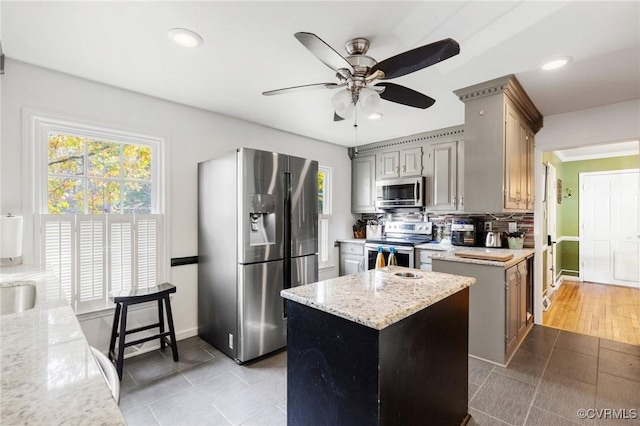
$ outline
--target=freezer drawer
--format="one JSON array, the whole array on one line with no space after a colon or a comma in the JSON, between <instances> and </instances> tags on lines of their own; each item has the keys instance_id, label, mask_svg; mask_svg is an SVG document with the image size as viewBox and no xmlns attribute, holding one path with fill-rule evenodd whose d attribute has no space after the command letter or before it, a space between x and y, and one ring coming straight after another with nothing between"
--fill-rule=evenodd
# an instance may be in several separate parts
<instances>
[{"instance_id":1,"label":"freezer drawer","mask_svg":"<svg viewBox=\"0 0 640 426\"><path fill-rule=\"evenodd\" d=\"M286 343L286 322L284 318L284 304L279 292L283 289L283 276L284 260L244 265L238 265L239 326L238 351L238 358L241 363L284 347Z\"/></svg>"}]
</instances>

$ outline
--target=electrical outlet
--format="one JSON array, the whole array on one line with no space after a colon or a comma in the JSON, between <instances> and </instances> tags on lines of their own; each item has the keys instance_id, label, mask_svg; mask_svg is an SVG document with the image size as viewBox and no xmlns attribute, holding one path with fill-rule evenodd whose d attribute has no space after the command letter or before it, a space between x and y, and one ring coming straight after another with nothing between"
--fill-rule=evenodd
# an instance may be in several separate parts
<instances>
[{"instance_id":1,"label":"electrical outlet","mask_svg":"<svg viewBox=\"0 0 640 426\"><path fill-rule=\"evenodd\" d=\"M509 222L508 225L508 229L509 233L513 233L517 232L517 222Z\"/></svg>"}]
</instances>

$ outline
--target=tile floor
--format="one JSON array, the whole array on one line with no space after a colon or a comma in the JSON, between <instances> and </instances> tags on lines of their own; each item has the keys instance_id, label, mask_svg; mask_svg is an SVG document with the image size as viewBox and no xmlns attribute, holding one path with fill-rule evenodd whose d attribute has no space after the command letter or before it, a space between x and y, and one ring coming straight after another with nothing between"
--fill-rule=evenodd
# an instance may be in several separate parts
<instances>
[{"instance_id":1,"label":"tile floor","mask_svg":"<svg viewBox=\"0 0 640 426\"><path fill-rule=\"evenodd\" d=\"M469 425L571 425L576 424L599 425L619 424L629 426L640 425L640 347L535 325L506 369L469 357L469 412L472 417ZM282 351L270 357L246 366L240 366L198 337L179 341L180 360L177 364L172 361L170 349L159 350L125 360L120 406L128 425L286 425L286 352ZM622 420L600 419L580 419L577 415L578 409L626 409L608 415L624 415L637 418Z\"/></svg>"}]
</instances>

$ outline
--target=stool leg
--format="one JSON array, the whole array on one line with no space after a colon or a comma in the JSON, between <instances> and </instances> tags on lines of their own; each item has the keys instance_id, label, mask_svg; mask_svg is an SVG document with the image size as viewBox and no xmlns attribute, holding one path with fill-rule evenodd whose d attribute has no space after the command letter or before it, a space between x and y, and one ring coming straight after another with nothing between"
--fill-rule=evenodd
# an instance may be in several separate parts
<instances>
[{"instance_id":1,"label":"stool leg","mask_svg":"<svg viewBox=\"0 0 640 426\"><path fill-rule=\"evenodd\" d=\"M109 360L113 361L113 357L119 322L121 307L120 303L116 303L116 308L114 314L110 343L109 350L108 354Z\"/></svg>"},{"instance_id":2,"label":"stool leg","mask_svg":"<svg viewBox=\"0 0 640 426\"><path fill-rule=\"evenodd\" d=\"M118 375L121 381L122 379L124 358L125 342L126 329L127 315L128 305L125 301L122 305L122 311L120 323L120 327L118 348L117 369Z\"/></svg>"},{"instance_id":3,"label":"stool leg","mask_svg":"<svg viewBox=\"0 0 640 426\"><path fill-rule=\"evenodd\" d=\"M177 362L179 358L178 355L177 343L175 335L175 331L170 303L170 299L168 294L164 297L166 306L167 318L169 329L171 341L171 345L173 354L173 358L174 362Z\"/></svg>"},{"instance_id":4,"label":"stool leg","mask_svg":"<svg viewBox=\"0 0 640 426\"><path fill-rule=\"evenodd\" d=\"M165 330L164 324L163 305L163 301L162 299L158 299L158 303L159 323L159 328L160 334L163 334ZM161 337L160 342L161 349L164 349L166 344L165 343L164 337Z\"/></svg>"}]
</instances>

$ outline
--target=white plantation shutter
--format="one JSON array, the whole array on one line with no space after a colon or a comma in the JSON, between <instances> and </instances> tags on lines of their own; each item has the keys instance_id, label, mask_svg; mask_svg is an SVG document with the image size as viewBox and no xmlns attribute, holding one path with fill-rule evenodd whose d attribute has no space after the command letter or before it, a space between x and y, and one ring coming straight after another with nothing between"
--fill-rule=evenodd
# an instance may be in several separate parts
<instances>
[{"instance_id":1,"label":"white plantation shutter","mask_svg":"<svg viewBox=\"0 0 640 426\"><path fill-rule=\"evenodd\" d=\"M158 270L160 263L159 255L161 243L162 216L158 214L153 214L149 215L136 215L135 239L136 243L136 259L137 263L136 268L136 282L138 290L159 284L158 281Z\"/></svg>"},{"instance_id":2,"label":"white plantation shutter","mask_svg":"<svg viewBox=\"0 0 640 426\"><path fill-rule=\"evenodd\" d=\"M76 234L77 246L77 313L87 312L105 307L107 292L107 280L105 276L106 268L106 215L77 215L77 230Z\"/></svg>"},{"instance_id":3,"label":"white plantation shutter","mask_svg":"<svg viewBox=\"0 0 640 426\"><path fill-rule=\"evenodd\" d=\"M48 215L42 215L41 230L41 240L42 258L45 259L45 264L49 265L53 270L61 285L61 291L65 294L47 294L47 297L57 297L62 296L66 298L70 304L74 305L75 275L74 271L75 263L74 259L75 255L75 215L71 214L67 215ZM47 286L47 291L50 292L54 290L56 286Z\"/></svg>"},{"instance_id":4,"label":"white plantation shutter","mask_svg":"<svg viewBox=\"0 0 640 426\"><path fill-rule=\"evenodd\" d=\"M162 275L162 214L136 215L102 214L98 215L66 214L59 215L46 214L41 216L41 249L43 263L51 266L60 283L65 296L77 314L89 312L113 307L113 303L108 299L109 294L134 289L142 289L157 285ZM47 294L48 297L60 297L56 294Z\"/></svg>"},{"instance_id":5,"label":"white plantation shutter","mask_svg":"<svg viewBox=\"0 0 640 426\"><path fill-rule=\"evenodd\" d=\"M110 215L108 221L109 250L108 257L109 285L110 293L116 294L122 291L127 291L133 289L134 277L134 215Z\"/></svg>"}]
</instances>

